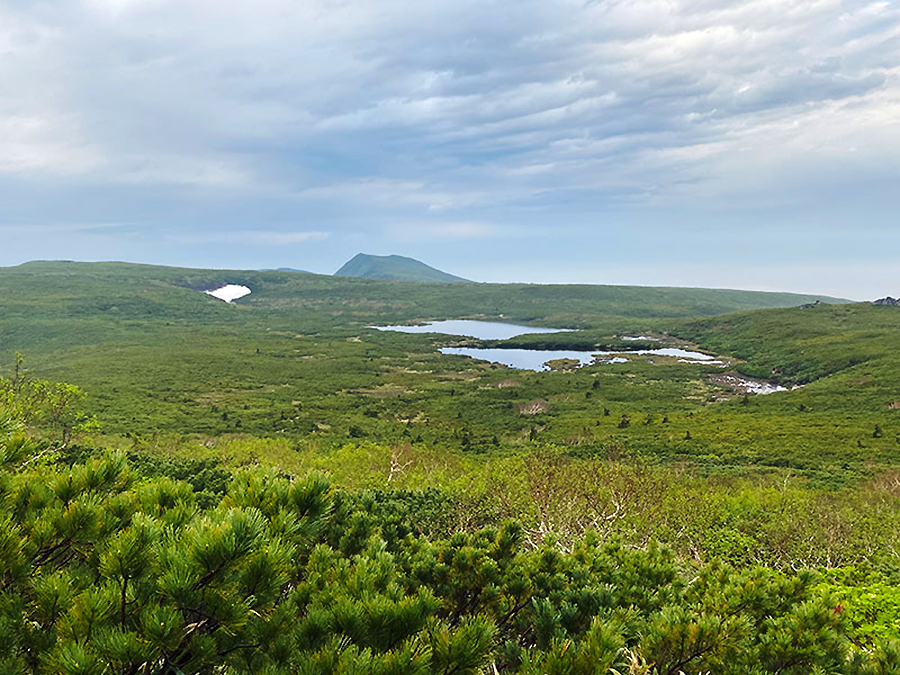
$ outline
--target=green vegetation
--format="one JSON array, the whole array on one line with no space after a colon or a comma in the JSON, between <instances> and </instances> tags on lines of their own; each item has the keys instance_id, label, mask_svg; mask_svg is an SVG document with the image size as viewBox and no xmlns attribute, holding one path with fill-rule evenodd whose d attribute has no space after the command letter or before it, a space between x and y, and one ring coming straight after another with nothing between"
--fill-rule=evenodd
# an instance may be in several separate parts
<instances>
[{"instance_id":1,"label":"green vegetation","mask_svg":"<svg viewBox=\"0 0 900 675\"><path fill-rule=\"evenodd\" d=\"M742 673L900 673L898 646L900 559L900 361L895 352L900 309L866 304L818 304L808 296L694 289L411 283L276 272L190 270L121 264L34 263L0 271L0 343L8 370L0 384L0 672L127 673ZM722 363L683 363L673 356L626 354L628 362L572 368L564 359L545 372L518 371L436 351L450 345L630 350L679 345L708 351ZM443 335L381 332L370 325L448 318L506 320L581 330L492 343ZM797 388L766 396L746 395L731 379L749 375ZM230 305L201 293L227 283L247 285L253 294Z\"/></svg>"},{"instance_id":2,"label":"green vegetation","mask_svg":"<svg viewBox=\"0 0 900 675\"><path fill-rule=\"evenodd\" d=\"M838 434L822 428L815 412L802 418L789 408L779 421L766 418L756 431L761 443L747 448L745 419L734 425L735 409L708 405L711 398L728 398L727 390L708 381L714 367L635 359L627 366L596 366L569 373L523 373L436 353L435 344L461 342L437 336L392 334L366 329L366 324L459 316L512 319L568 326L591 325L592 331L553 335L554 342L590 339L591 345L608 344L616 333L677 326L673 319L743 308L800 303L810 297L733 291L566 286L523 286L418 284L335 278L304 274L186 270L119 264L37 263L0 271L0 335L10 363L15 348L27 354L31 367L44 377L75 383L89 393L88 406L107 432L142 436L162 432L218 437L225 433L284 438L325 449L362 439L384 443L411 442L449 450L481 452L497 446L518 451L533 441L571 446L583 454L636 453L716 467L771 466L796 455L795 469L829 476L835 457L818 457L820 436L838 440L841 463L845 450L883 465L890 462L893 420L874 420L885 430L874 455L854 451L860 439L870 436L870 420L843 422ZM230 306L196 291L230 282L250 286L253 294ZM548 402L542 415L522 415L522 406L537 399ZM768 441L785 438L797 449L787 452ZM620 428L621 415L650 422ZM752 421L757 401L736 411Z\"/></svg>"},{"instance_id":3,"label":"green vegetation","mask_svg":"<svg viewBox=\"0 0 900 675\"><path fill-rule=\"evenodd\" d=\"M897 466L900 432L892 384L900 374L890 348L900 320L896 308L859 305L821 305L806 311L795 307L810 297L730 291L604 287L412 284L289 273L189 270L121 264L34 263L0 271L0 333L9 364L16 349L27 354L30 367L45 378L74 383L89 394L86 407L107 434L144 438L166 433L210 445L235 434L263 439L257 456L264 460L272 439L311 454L331 452L350 443L409 444L445 455L528 454L535 444L558 446L579 457L639 457L652 464L685 465L706 474L745 476L790 473L824 487L838 487L874 477ZM773 377L788 385L813 380L801 389L767 397L742 397L719 379L719 366L680 363L677 359L632 356L628 364L597 365L572 371L530 373L436 353L437 345L473 343L463 338L379 332L366 325L448 317L504 318L561 326L589 326L584 331L519 337L505 345L631 349L658 343L620 340L622 334L676 335L728 357L735 371ZM247 284L254 293L231 306L197 292L226 283ZM702 314L788 303L796 308L697 318Z\"/></svg>"},{"instance_id":4,"label":"green vegetation","mask_svg":"<svg viewBox=\"0 0 900 675\"><path fill-rule=\"evenodd\" d=\"M333 489L319 474L291 480L264 469L238 471L226 486L195 486L133 469L120 454L72 462L67 451L21 436L21 421L7 412L0 435L0 560L0 665L5 673L359 673L616 673L673 674L681 672L886 674L900 672L900 645L881 638L897 618L893 589L838 587L842 605L813 572L783 573L752 565L739 571L721 563L702 564L686 574L671 554L652 543L640 549L592 533L563 548L550 542L528 545L524 529L512 523L439 537L425 532L443 522L448 500L437 492L351 492ZM222 492L219 501L205 506L197 500L196 489Z\"/></svg>"},{"instance_id":5,"label":"green vegetation","mask_svg":"<svg viewBox=\"0 0 900 675\"><path fill-rule=\"evenodd\" d=\"M469 280L443 272L414 259L398 255L378 256L360 253L347 262L336 272L334 276L353 277L387 280L425 282L464 283Z\"/></svg>"}]
</instances>

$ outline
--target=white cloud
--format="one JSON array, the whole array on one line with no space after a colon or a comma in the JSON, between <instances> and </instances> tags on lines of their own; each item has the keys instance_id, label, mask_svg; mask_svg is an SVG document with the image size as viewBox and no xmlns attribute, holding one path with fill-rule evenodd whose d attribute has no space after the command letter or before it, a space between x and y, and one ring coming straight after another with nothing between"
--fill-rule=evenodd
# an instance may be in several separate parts
<instances>
[{"instance_id":1,"label":"white cloud","mask_svg":"<svg viewBox=\"0 0 900 675\"><path fill-rule=\"evenodd\" d=\"M379 205L386 208L407 207L411 206L425 209L429 211L440 211L471 206L489 201L491 197L486 193L476 190L462 192L449 186L443 187L420 180L381 178L339 182L319 187L302 189L293 196L302 201L328 201L337 200L368 205Z\"/></svg>"},{"instance_id":2,"label":"white cloud","mask_svg":"<svg viewBox=\"0 0 900 675\"><path fill-rule=\"evenodd\" d=\"M13 223L0 223L0 235L25 235L33 233L62 235L84 233L103 233L109 231L121 230L129 227L129 223L109 222L83 223L43 223L39 226Z\"/></svg>"},{"instance_id":3,"label":"white cloud","mask_svg":"<svg viewBox=\"0 0 900 675\"><path fill-rule=\"evenodd\" d=\"M51 113L47 114L18 115L10 114L0 117L0 173L24 174L45 173L61 175L86 173L98 166L101 161L94 149L79 144L76 131L71 121Z\"/></svg>"},{"instance_id":4,"label":"white cloud","mask_svg":"<svg viewBox=\"0 0 900 675\"><path fill-rule=\"evenodd\" d=\"M394 223L386 227L387 234L390 238L401 242L444 241L455 240L459 241L487 239L508 236L512 233L507 229L490 223L471 221L446 222L438 221L419 221L417 222Z\"/></svg>"},{"instance_id":5,"label":"white cloud","mask_svg":"<svg viewBox=\"0 0 900 675\"><path fill-rule=\"evenodd\" d=\"M220 244L266 246L287 246L306 243L321 242L329 238L330 233L322 231L283 231L255 229L253 230L236 230L199 232L184 234L173 234L168 236L169 240L182 244Z\"/></svg>"}]
</instances>

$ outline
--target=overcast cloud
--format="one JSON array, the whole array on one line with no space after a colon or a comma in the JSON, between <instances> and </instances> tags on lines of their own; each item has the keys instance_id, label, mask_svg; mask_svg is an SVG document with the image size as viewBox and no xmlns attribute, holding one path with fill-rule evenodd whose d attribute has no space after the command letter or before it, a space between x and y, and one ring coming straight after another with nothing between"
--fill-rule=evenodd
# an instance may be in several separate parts
<instances>
[{"instance_id":1,"label":"overcast cloud","mask_svg":"<svg viewBox=\"0 0 900 675\"><path fill-rule=\"evenodd\" d=\"M722 286L825 292L858 299L900 291L900 6L891 2L819 0L441 1L0 0L0 265L40 258L120 259L167 264L248 268L289 266L330 273L357 251L410 255L474 279Z\"/></svg>"}]
</instances>

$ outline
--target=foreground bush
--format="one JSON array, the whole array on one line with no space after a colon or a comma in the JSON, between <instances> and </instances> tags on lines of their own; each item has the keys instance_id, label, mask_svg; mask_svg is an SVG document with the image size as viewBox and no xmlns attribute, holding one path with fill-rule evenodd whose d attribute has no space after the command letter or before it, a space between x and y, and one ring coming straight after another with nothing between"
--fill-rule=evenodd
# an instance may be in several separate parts
<instances>
[{"instance_id":1,"label":"foreground bush","mask_svg":"<svg viewBox=\"0 0 900 675\"><path fill-rule=\"evenodd\" d=\"M760 568L738 571L711 564L691 578L683 578L671 554L652 545L640 551L588 536L567 553L551 546L525 548L522 529L514 524L431 540L403 525L403 508L423 508L440 502L436 495L359 498L333 491L322 476L293 481L262 470L238 472L216 506L201 508L190 485L165 478L141 479L121 455L57 467L7 421L0 435L0 672L87 675L111 673L397 673L648 673L795 674L821 673L900 674L896 647L852 644L844 614L807 573L788 575Z\"/></svg>"}]
</instances>

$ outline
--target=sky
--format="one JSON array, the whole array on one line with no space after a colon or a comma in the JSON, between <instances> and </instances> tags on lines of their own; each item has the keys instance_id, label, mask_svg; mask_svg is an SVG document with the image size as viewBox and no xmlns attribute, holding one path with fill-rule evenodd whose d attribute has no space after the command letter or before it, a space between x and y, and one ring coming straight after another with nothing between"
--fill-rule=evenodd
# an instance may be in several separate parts
<instances>
[{"instance_id":1,"label":"sky","mask_svg":"<svg viewBox=\"0 0 900 675\"><path fill-rule=\"evenodd\" d=\"M0 0L0 266L36 259L121 260L183 266L246 269L289 267L330 274L357 252L407 255L472 280L726 287L825 293L859 300L900 292L900 3L862 0L419 0Z\"/></svg>"}]
</instances>

